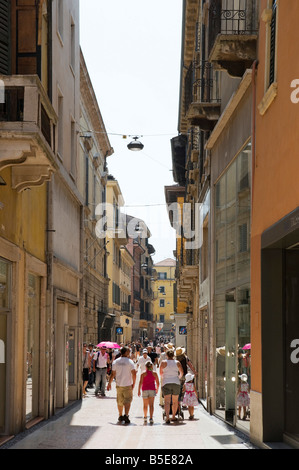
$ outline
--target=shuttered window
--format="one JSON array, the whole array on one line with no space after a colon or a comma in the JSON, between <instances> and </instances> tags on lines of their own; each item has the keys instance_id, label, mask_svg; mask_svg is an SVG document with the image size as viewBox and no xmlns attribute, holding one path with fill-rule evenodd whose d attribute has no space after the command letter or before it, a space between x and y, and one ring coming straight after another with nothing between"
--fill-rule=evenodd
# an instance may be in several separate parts
<instances>
[{"instance_id":1,"label":"shuttered window","mask_svg":"<svg viewBox=\"0 0 299 470\"><path fill-rule=\"evenodd\" d=\"M272 18L270 28L271 32L270 39L270 58L269 79L269 86L275 81L275 77L276 55L276 39L277 17L277 0L273 0L272 13Z\"/></svg>"},{"instance_id":2,"label":"shuttered window","mask_svg":"<svg viewBox=\"0 0 299 470\"><path fill-rule=\"evenodd\" d=\"M17 33L16 42L17 49L16 53L17 63L17 74L37 74L41 77L40 62L40 47L37 43L38 11L38 6L35 0L27 0L24 4L17 1L16 6L16 29Z\"/></svg>"},{"instance_id":3,"label":"shuttered window","mask_svg":"<svg viewBox=\"0 0 299 470\"><path fill-rule=\"evenodd\" d=\"M0 0L0 74L6 75L10 74L10 3L6 0Z\"/></svg>"}]
</instances>

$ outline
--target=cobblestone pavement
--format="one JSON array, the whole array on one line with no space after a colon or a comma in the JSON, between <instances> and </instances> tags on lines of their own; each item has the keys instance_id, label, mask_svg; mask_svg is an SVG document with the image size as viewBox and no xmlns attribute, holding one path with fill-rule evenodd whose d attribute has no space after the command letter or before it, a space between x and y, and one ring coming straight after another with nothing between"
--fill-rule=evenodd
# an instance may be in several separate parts
<instances>
[{"instance_id":1,"label":"cobblestone pavement","mask_svg":"<svg viewBox=\"0 0 299 470\"><path fill-rule=\"evenodd\" d=\"M116 403L116 388L114 382L111 391L106 393L106 397L98 398L94 396L94 390L90 389L86 398L73 404L62 413L47 421L41 423L31 430L17 436L1 448L11 449L96 449L113 450L121 454L121 450L134 449L138 450L147 449L163 450L194 449L255 449L248 437L230 427L220 420L206 412L200 404L195 411L195 420L189 420L188 410L184 410L184 419L167 425L163 418L163 408L159 406L159 395L155 400L154 424L144 423L143 414L142 398L137 396L138 376L130 413L131 424L118 424L118 413Z\"/></svg>"}]
</instances>

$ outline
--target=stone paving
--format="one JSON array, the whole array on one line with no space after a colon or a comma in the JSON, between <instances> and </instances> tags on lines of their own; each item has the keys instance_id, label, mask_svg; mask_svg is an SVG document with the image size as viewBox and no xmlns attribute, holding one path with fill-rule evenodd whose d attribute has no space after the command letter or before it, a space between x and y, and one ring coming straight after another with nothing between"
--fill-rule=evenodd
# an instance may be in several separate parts
<instances>
[{"instance_id":1,"label":"stone paving","mask_svg":"<svg viewBox=\"0 0 299 470\"><path fill-rule=\"evenodd\" d=\"M195 411L195 420L189 420L188 410L184 410L184 419L167 425L163 418L163 409L159 405L159 395L155 400L154 424L144 424L142 398L137 396L138 376L130 413L131 424L118 424L118 413L116 403L116 390L114 382L110 392L106 392L106 397L98 398L94 396L94 390L90 389L86 398L77 402L58 416L40 424L31 430L18 436L2 447L12 449L100 449L120 451L127 449L153 449L157 450L182 449L255 449L248 437L238 432L210 414L200 404Z\"/></svg>"}]
</instances>

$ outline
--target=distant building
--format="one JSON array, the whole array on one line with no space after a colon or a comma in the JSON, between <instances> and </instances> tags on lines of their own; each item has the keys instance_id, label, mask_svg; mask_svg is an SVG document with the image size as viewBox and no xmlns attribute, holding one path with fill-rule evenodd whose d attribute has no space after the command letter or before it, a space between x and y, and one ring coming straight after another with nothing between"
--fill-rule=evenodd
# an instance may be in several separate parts
<instances>
[{"instance_id":1,"label":"distant building","mask_svg":"<svg viewBox=\"0 0 299 470\"><path fill-rule=\"evenodd\" d=\"M176 261L170 257L154 264L154 268L156 271L156 278L153 282L154 299L153 306L153 312L156 330L156 335L169 336L174 337L175 333L175 292L174 288L175 284L175 279Z\"/></svg>"}]
</instances>

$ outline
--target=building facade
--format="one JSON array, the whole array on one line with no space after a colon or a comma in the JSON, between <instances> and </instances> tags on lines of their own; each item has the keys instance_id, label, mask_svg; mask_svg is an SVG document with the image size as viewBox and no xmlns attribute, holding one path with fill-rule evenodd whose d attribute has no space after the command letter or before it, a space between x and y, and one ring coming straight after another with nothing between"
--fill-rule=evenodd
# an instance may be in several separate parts
<instances>
[{"instance_id":1,"label":"building facade","mask_svg":"<svg viewBox=\"0 0 299 470\"><path fill-rule=\"evenodd\" d=\"M153 281L154 299L154 305L153 312L157 336L161 336L171 338L175 338L175 288L174 290L175 281L176 259L168 258L154 264L154 268L157 274L157 279Z\"/></svg>"},{"instance_id":2,"label":"building facade","mask_svg":"<svg viewBox=\"0 0 299 470\"><path fill-rule=\"evenodd\" d=\"M80 88L81 92L80 131L80 140L78 164L78 187L84 202L84 218L83 222L84 234L83 252L84 256L84 273L82 283L84 308L83 325L83 335L86 342L96 345L102 338L110 337L109 325L111 321L108 315L108 293L109 279L107 273L107 241L104 232L99 231L97 225L98 217L103 214L106 197L107 169L107 159L113 152L105 128L102 117L85 62L83 55L81 50L80 61Z\"/></svg>"},{"instance_id":3,"label":"building facade","mask_svg":"<svg viewBox=\"0 0 299 470\"><path fill-rule=\"evenodd\" d=\"M108 281L105 274L105 257L102 253L94 263L92 250L87 240L99 247L106 246L104 241L94 238L94 204L103 200L105 177L105 159L112 151L105 132L94 139L97 159L88 147L89 139L82 135L82 126L104 131L104 127L79 45L79 0L8 1L1 1L0 46L1 97L0 102L0 221L0 376L0 435L5 439L55 414L56 410L81 397L82 385L82 344L85 336L92 340L98 337L99 321L90 325L84 310L85 292L93 296L97 290L99 297L95 299L95 316L104 309ZM87 153L93 166L92 178L87 178Z\"/></svg>"},{"instance_id":4,"label":"building facade","mask_svg":"<svg viewBox=\"0 0 299 470\"><path fill-rule=\"evenodd\" d=\"M80 347L76 346L80 340L80 279L82 275L81 252L81 202L77 192L74 169L77 156L77 140L76 125L79 107L78 97L79 85L79 53L78 2L63 2L67 19L59 22L58 2L39 1L13 2L1 2L1 74L1 82L4 86L4 101L1 105L1 139L0 150L2 187L1 192L1 282L3 286L1 296L1 343L4 356L1 362L1 435L15 434L54 413L55 408L65 406L69 400L80 397L81 376ZM65 114L63 119L59 107L58 88L64 93ZM62 242L68 238L66 228L73 232L72 245ZM59 67L64 61L65 69Z\"/></svg>"},{"instance_id":5,"label":"building facade","mask_svg":"<svg viewBox=\"0 0 299 470\"><path fill-rule=\"evenodd\" d=\"M298 394L299 390L298 373L298 239L298 186L297 182L298 164L296 139L298 124L298 65L296 47L298 40L298 31L297 22L299 11L297 2L293 0L288 2L263 0L260 3L260 23L258 57L259 61L256 78L256 120L253 159L252 230L251 234L252 270L251 278L252 306L251 310L252 320L251 330L252 336L252 382L251 405L252 414L251 435L255 442L287 442L298 449Z\"/></svg>"},{"instance_id":6,"label":"building facade","mask_svg":"<svg viewBox=\"0 0 299 470\"><path fill-rule=\"evenodd\" d=\"M191 228L194 243L189 253L185 249L186 267L178 272L178 285L186 283L192 293L189 297L188 332L188 353L200 372L199 385L199 395L203 403L208 409L229 423L249 432L249 414L245 421L238 419L237 394L240 373L246 373L251 385L250 352L242 348L250 343L250 264L252 116L253 100L252 85L257 54L258 20L258 1L199 1L185 0L183 7L182 63L178 136L172 140L174 180L185 187L184 203L189 205L190 221L186 215L182 225ZM188 283L188 273L194 270Z\"/></svg>"}]
</instances>

